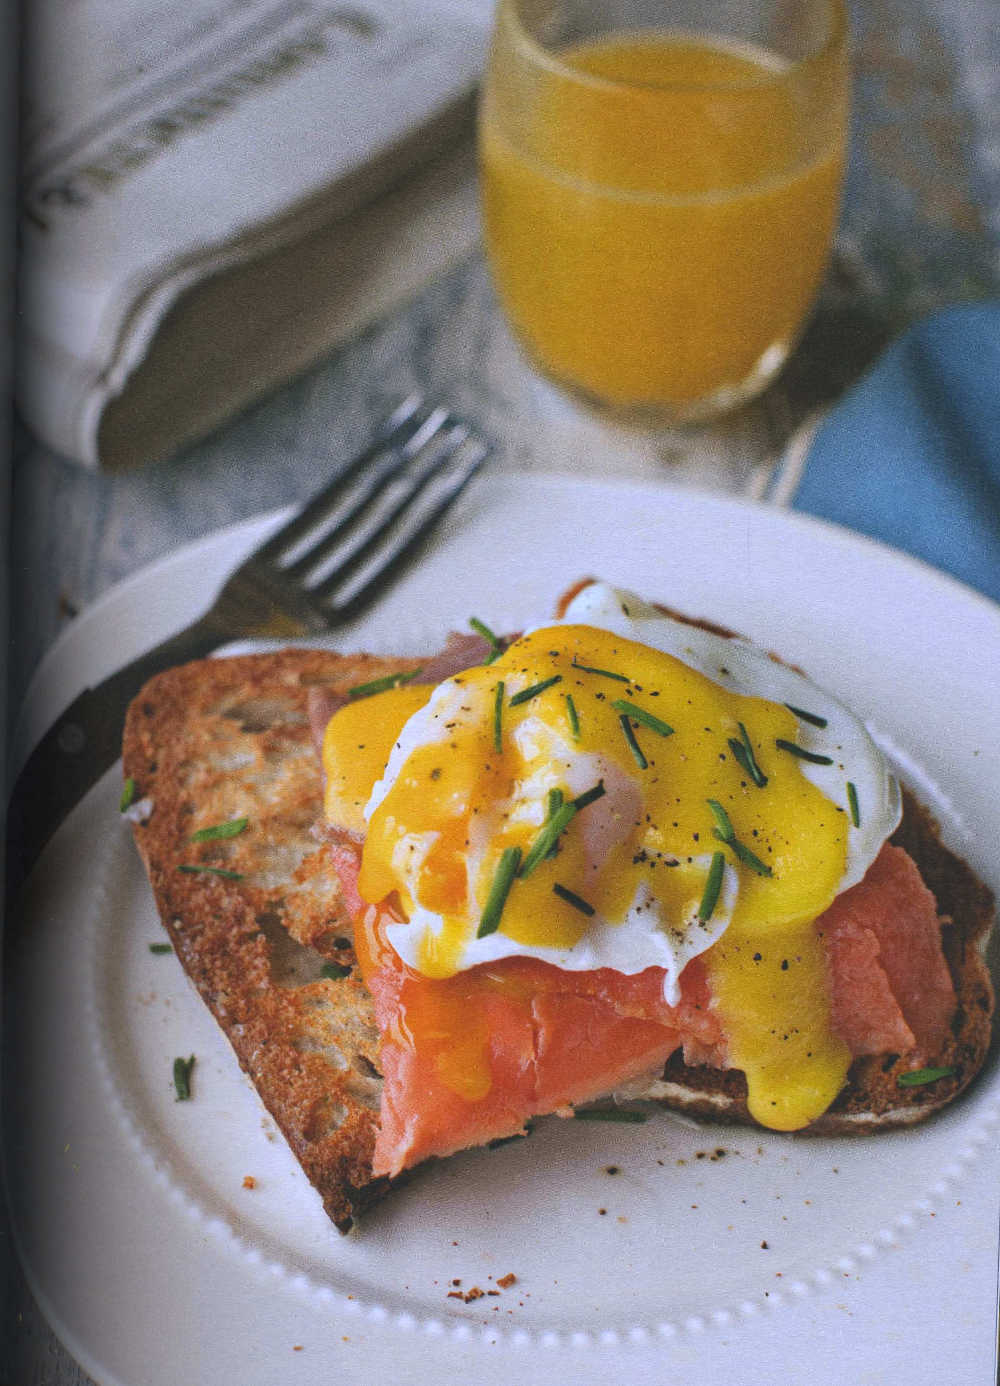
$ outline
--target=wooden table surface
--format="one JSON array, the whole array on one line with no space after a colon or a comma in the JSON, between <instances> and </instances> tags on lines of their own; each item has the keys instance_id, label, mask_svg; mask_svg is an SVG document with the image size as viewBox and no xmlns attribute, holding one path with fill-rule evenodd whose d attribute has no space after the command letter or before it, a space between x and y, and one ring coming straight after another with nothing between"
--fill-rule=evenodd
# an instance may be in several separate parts
<instances>
[{"instance_id":1,"label":"wooden table surface","mask_svg":"<svg viewBox=\"0 0 1000 1386\"><path fill-rule=\"evenodd\" d=\"M497 439L499 467L566 472L628 473L723 491L753 493L795 426L818 404L829 402L903 325L937 306L995 295L1000 287L1000 19L996 0L857 0L851 5L854 36L855 108L851 164L834 262L812 325L787 371L762 399L731 419L655 450L580 419L526 371L499 318L486 269L478 252L290 384L181 456L118 477L91 474L45 449L24 430L16 437L13 476L10 706L15 711L42 656L72 617L119 580L178 545L247 516L301 499L317 487L333 459L347 455L394 402L415 388L461 409ZM0 1367L0 1386L87 1386L89 1379L52 1336L17 1267L10 1264L5 1313L6 1367Z\"/></svg>"}]
</instances>

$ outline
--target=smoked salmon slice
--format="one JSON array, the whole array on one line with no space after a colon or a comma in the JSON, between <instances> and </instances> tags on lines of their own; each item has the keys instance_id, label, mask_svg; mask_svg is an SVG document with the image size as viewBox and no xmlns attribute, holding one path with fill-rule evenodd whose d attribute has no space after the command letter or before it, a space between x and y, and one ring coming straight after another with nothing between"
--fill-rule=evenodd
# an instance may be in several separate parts
<instances>
[{"instance_id":1,"label":"smoked salmon slice","mask_svg":"<svg viewBox=\"0 0 1000 1386\"><path fill-rule=\"evenodd\" d=\"M941 925L934 896L924 883L912 858L902 848L886 843L861 882L836 899L817 923L827 950L834 1025L854 1054L911 1053L915 1063L941 1050L956 1003L952 980L941 949Z\"/></svg>"},{"instance_id":2,"label":"smoked salmon slice","mask_svg":"<svg viewBox=\"0 0 1000 1386\"><path fill-rule=\"evenodd\" d=\"M426 1159L524 1132L527 1119L593 1100L646 1074L655 1074L675 1050L683 1048L687 1061L726 1067L726 1044L700 958L693 959L682 972L680 1002L672 1007L663 998L663 970L654 967L630 976L606 969L570 973L535 959L512 957L440 979L427 979L406 965L387 941L384 928L396 918L389 906L366 906L356 890L361 850L356 839L334 833L330 851L356 926L355 945L364 979L373 997L384 1083L373 1172L391 1176ZM905 851L886 844L862 882L844 893L815 925L826 948L834 1027L854 1055L882 1052L931 1052L954 1007L953 988L940 948L940 926L933 899Z\"/></svg>"}]
</instances>

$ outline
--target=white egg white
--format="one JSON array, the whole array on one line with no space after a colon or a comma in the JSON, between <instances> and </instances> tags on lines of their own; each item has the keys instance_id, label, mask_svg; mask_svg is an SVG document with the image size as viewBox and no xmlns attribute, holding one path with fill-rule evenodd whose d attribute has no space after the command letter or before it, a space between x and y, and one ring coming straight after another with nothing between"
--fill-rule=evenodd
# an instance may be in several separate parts
<instances>
[{"instance_id":1,"label":"white egg white","mask_svg":"<svg viewBox=\"0 0 1000 1386\"><path fill-rule=\"evenodd\" d=\"M855 785L861 821L850 829L846 865L837 893L859 882L900 820L900 790L884 758L860 720L836 698L793 669L772 659L767 652L742 639L723 637L665 616L633 593L594 582L572 599L560 624L597 627L670 654L728 690L804 709L827 722L823 728L800 716L795 744L833 760L829 766L800 760L802 773L851 818L846 783ZM623 922L614 925L596 913L578 944L570 950L526 945L498 930L482 939L470 936L460 961L460 970L509 956L531 956L571 971L608 967L629 976L654 965L664 969L664 999L674 1005L680 998L679 977L686 963L722 936L731 918L739 886L738 872L727 862L718 904L708 924L698 919L698 907L712 854L683 866L691 876L691 895L680 919L665 918L661 906L644 885L639 888ZM578 795L603 778L607 793L580 818L591 839L586 848L596 865L613 846L610 824L634 819L626 804L639 792L632 776L611 759L579 751L540 719L528 717L517 728L525 752L543 747L554 771L522 778L508 802L495 805L495 817L512 810L539 826L545 819L548 789L559 782ZM447 739L445 725L463 717L461 689L447 680L405 725L366 809L368 819L389 792L406 760L417 747ZM386 929L390 942L405 962L418 969L424 937L440 933L443 918L422 906L417 895L409 920ZM493 815L484 816L477 840L469 843L469 882L476 877Z\"/></svg>"}]
</instances>

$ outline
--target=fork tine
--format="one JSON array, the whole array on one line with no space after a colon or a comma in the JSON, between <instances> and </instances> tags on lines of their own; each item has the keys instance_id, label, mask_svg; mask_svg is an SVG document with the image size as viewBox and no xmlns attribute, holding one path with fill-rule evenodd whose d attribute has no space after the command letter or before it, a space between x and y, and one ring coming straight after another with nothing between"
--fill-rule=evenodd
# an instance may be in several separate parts
<instances>
[{"instance_id":1,"label":"fork tine","mask_svg":"<svg viewBox=\"0 0 1000 1386\"><path fill-rule=\"evenodd\" d=\"M439 407L431 412L413 435L389 454L393 459L389 465L379 468L358 496L353 498L351 508L338 517L331 528L323 530L317 540L299 557L281 568L283 575L293 580L299 580L316 568L335 551L344 535L356 528L363 517L400 474L441 431L449 421L448 411Z\"/></svg>"},{"instance_id":2,"label":"fork tine","mask_svg":"<svg viewBox=\"0 0 1000 1386\"><path fill-rule=\"evenodd\" d=\"M442 517L457 500L485 463L493 449L480 438L470 440L466 433L451 452L415 487L414 495L418 494L433 480L440 477L465 443L468 455L443 493L409 533L404 533L398 543L389 550L378 565L343 602L328 601L324 609L339 621L350 619L377 597L406 563L416 557L418 549ZM328 599L351 573L357 571L364 555L359 552L351 555L349 561L311 594L316 599ZM408 500L398 506L370 543L366 541L362 548L369 553L375 546L374 538L384 538L409 506Z\"/></svg>"},{"instance_id":3,"label":"fork tine","mask_svg":"<svg viewBox=\"0 0 1000 1386\"><path fill-rule=\"evenodd\" d=\"M414 394L407 397L386 420L381 431L363 450L348 461L335 475L329 484L309 501L302 510L266 541L253 556L255 562L272 562L304 539L314 527L324 519L348 485L363 468L410 430L422 408L423 401L420 395ZM418 434L426 424L426 419L417 419L414 432Z\"/></svg>"},{"instance_id":4,"label":"fork tine","mask_svg":"<svg viewBox=\"0 0 1000 1386\"><path fill-rule=\"evenodd\" d=\"M455 424L441 443L436 454L427 466L404 474L399 480L406 485L392 501L386 513L378 517L373 527L362 534L358 543L338 561L330 573L307 588L309 595L321 602L359 570L362 564L393 532L404 516L414 511L414 502L430 484L445 475L449 466L468 437L469 429L463 424Z\"/></svg>"}]
</instances>

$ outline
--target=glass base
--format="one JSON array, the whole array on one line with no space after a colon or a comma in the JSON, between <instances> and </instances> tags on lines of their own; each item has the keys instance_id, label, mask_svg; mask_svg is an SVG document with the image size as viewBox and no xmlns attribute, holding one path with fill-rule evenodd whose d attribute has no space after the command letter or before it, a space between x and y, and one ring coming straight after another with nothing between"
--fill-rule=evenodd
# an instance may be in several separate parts
<instances>
[{"instance_id":1,"label":"glass base","mask_svg":"<svg viewBox=\"0 0 1000 1386\"><path fill-rule=\"evenodd\" d=\"M637 432L654 433L667 429L704 425L731 413L755 398L768 387L785 364L791 349L791 343L783 342L768 346L747 376L738 383L723 385L710 394L690 403L676 404L668 402L625 404L612 403L570 381L562 379L541 363L521 344L530 366L568 399L605 423Z\"/></svg>"}]
</instances>

